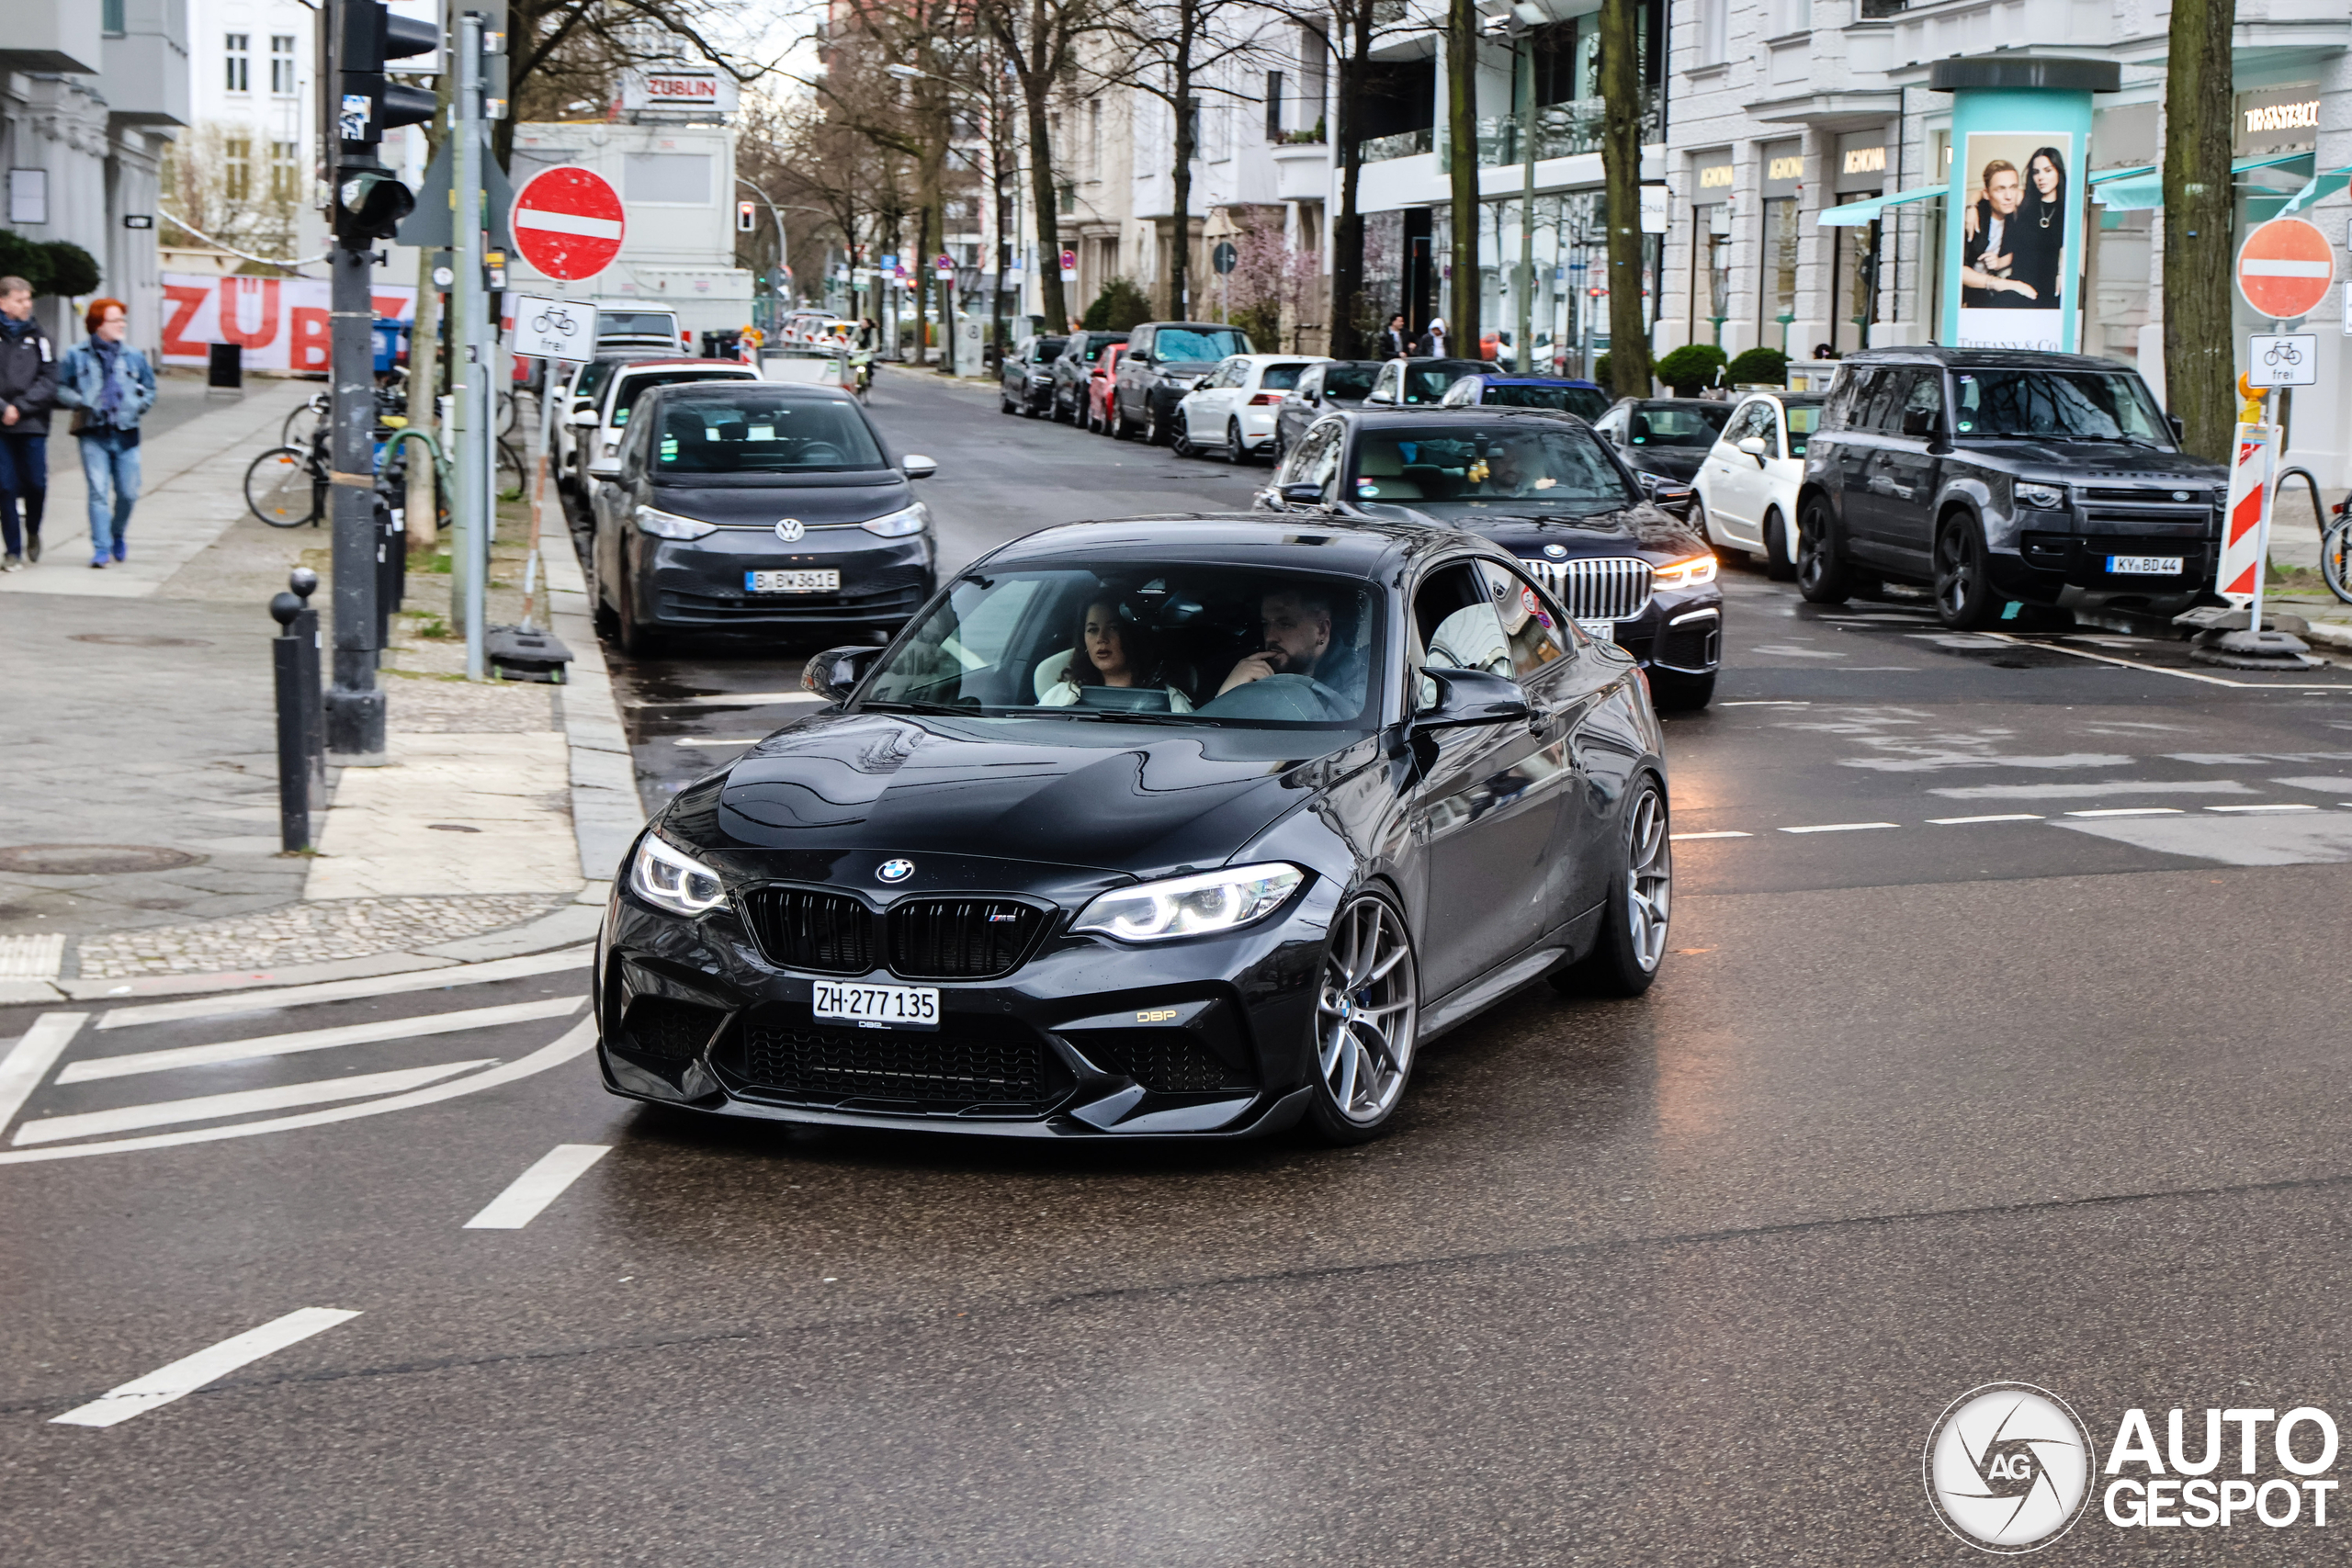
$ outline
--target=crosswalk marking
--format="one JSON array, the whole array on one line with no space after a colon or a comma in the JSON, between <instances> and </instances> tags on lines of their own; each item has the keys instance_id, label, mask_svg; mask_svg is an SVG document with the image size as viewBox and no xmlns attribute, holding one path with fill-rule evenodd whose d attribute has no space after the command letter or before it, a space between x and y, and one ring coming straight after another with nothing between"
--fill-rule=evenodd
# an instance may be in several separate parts
<instances>
[{"instance_id":1,"label":"crosswalk marking","mask_svg":"<svg viewBox=\"0 0 2352 1568\"><path fill-rule=\"evenodd\" d=\"M2044 820L2041 815L2027 813L2011 813L1927 819L1930 825L1966 825L1999 822Z\"/></svg>"},{"instance_id":2,"label":"crosswalk marking","mask_svg":"<svg viewBox=\"0 0 2352 1568\"><path fill-rule=\"evenodd\" d=\"M460 1228L478 1229L520 1229L526 1225L610 1150L609 1145L560 1144L527 1169Z\"/></svg>"},{"instance_id":3,"label":"crosswalk marking","mask_svg":"<svg viewBox=\"0 0 2352 1568\"><path fill-rule=\"evenodd\" d=\"M592 946L584 944L550 953L359 979L325 982L288 987L225 993L177 1001L116 1008L104 1014L94 1027L103 1030L306 1005L328 1001L370 998L537 976L587 965L592 960Z\"/></svg>"},{"instance_id":4,"label":"crosswalk marking","mask_svg":"<svg viewBox=\"0 0 2352 1568\"><path fill-rule=\"evenodd\" d=\"M120 1385L97 1399L52 1418L51 1423L106 1428L184 1397L244 1366L360 1315L356 1311L315 1307L300 1309Z\"/></svg>"},{"instance_id":5,"label":"crosswalk marking","mask_svg":"<svg viewBox=\"0 0 2352 1568\"><path fill-rule=\"evenodd\" d=\"M71 1042L88 1016L82 1012L51 1012L40 1014L0 1062L0 1131L5 1129Z\"/></svg>"},{"instance_id":6,"label":"crosswalk marking","mask_svg":"<svg viewBox=\"0 0 2352 1568\"><path fill-rule=\"evenodd\" d=\"M21 1125L12 1141L15 1145L32 1145L141 1128L207 1120L370 1096L397 1094L492 1064L493 1057L211 1095L37 1119Z\"/></svg>"},{"instance_id":7,"label":"crosswalk marking","mask_svg":"<svg viewBox=\"0 0 2352 1568\"><path fill-rule=\"evenodd\" d=\"M420 1038L552 1017L568 1016L586 1005L587 998L579 995L377 1021L69 1062L55 1081L68 1084L357 1044Z\"/></svg>"}]
</instances>

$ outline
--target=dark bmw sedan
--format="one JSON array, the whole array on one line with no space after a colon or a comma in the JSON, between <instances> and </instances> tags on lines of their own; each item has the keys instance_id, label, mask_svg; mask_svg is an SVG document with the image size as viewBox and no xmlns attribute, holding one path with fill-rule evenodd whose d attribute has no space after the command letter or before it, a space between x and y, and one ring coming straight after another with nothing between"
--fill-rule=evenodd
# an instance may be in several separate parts
<instances>
[{"instance_id":1,"label":"dark bmw sedan","mask_svg":"<svg viewBox=\"0 0 2352 1568\"><path fill-rule=\"evenodd\" d=\"M1587 635L1618 644L1647 669L1655 701L1660 709L1698 709L1712 700L1720 659L1723 604L1715 558L1704 538L1675 514L1645 497L1637 479L1580 419L1551 411L1483 407L1386 411L1368 407L1327 417L1311 427L1256 500L1262 508L1376 520L1419 520L1470 529L1503 547L1559 599Z\"/></svg>"},{"instance_id":2,"label":"dark bmw sedan","mask_svg":"<svg viewBox=\"0 0 2352 1568\"><path fill-rule=\"evenodd\" d=\"M894 632L929 598L935 585L935 546L927 510L909 482L936 471L932 458L894 455L853 396L831 389L737 381L659 388L640 402L617 457L601 465L594 502L594 594L598 615L632 655L666 632L749 632L796 642Z\"/></svg>"},{"instance_id":3,"label":"dark bmw sedan","mask_svg":"<svg viewBox=\"0 0 2352 1568\"><path fill-rule=\"evenodd\" d=\"M1728 420L1734 405L1727 401L1693 398L1621 400L1593 423L1653 498L1685 494Z\"/></svg>"},{"instance_id":4,"label":"dark bmw sedan","mask_svg":"<svg viewBox=\"0 0 2352 1568\"><path fill-rule=\"evenodd\" d=\"M1661 736L1633 660L1575 631L1559 604L1505 553L1460 529L1243 516L1148 519L1046 529L978 560L887 649L841 648L815 659L806 681L829 705L676 794L634 846L601 931L595 997L605 1081L615 1093L720 1116L1040 1137L1245 1137L1303 1123L1334 1143L1370 1138L1391 1119L1427 1042L1539 978L1567 990L1631 996L1649 987L1667 946L1672 878Z\"/></svg>"}]
</instances>

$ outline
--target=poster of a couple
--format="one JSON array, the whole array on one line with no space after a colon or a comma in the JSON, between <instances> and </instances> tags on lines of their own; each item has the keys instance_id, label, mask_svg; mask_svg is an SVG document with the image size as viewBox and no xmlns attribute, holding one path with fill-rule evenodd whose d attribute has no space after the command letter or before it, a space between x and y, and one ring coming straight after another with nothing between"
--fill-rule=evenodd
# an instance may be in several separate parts
<instances>
[{"instance_id":1,"label":"poster of a couple","mask_svg":"<svg viewBox=\"0 0 2352 1568\"><path fill-rule=\"evenodd\" d=\"M2072 288L2068 238L2073 226L2075 201L2070 183L2071 135L1969 134L1965 144L1969 186L1961 208L1960 342L1962 345L2057 349L2062 346L2064 311Z\"/></svg>"}]
</instances>

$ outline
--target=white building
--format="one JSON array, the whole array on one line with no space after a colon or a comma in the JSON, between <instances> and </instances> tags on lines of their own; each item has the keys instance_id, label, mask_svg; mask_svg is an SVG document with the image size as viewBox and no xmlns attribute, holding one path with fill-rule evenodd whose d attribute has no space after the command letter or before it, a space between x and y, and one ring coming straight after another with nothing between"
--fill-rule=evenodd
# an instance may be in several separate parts
<instances>
[{"instance_id":1,"label":"white building","mask_svg":"<svg viewBox=\"0 0 2352 1568\"><path fill-rule=\"evenodd\" d=\"M101 291L130 305L133 342L152 350L160 341L160 303L154 224L160 161L176 129L189 121L186 0L9 0L0 35L0 152L7 171L6 225L29 240L72 242L99 263ZM71 300L47 301L46 324L62 344L83 337Z\"/></svg>"}]
</instances>

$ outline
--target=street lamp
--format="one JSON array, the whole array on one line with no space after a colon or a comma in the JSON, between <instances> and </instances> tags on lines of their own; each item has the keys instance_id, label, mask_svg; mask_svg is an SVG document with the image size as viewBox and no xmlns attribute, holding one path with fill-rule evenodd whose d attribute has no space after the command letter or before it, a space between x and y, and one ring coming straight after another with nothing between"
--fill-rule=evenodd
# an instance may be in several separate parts
<instances>
[{"instance_id":1,"label":"street lamp","mask_svg":"<svg viewBox=\"0 0 2352 1568\"><path fill-rule=\"evenodd\" d=\"M787 256L786 233L777 204L765 191L752 182L739 175L736 183L759 197L769 210L775 226L778 247L778 265L779 281L790 274Z\"/></svg>"}]
</instances>

